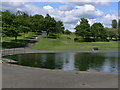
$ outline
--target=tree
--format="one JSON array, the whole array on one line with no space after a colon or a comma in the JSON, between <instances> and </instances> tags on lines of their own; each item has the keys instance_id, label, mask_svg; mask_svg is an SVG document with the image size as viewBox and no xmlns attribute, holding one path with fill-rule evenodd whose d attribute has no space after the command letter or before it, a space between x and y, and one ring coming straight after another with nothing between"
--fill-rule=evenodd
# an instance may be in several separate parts
<instances>
[{"instance_id":1,"label":"tree","mask_svg":"<svg viewBox=\"0 0 120 90\"><path fill-rule=\"evenodd\" d=\"M84 38L85 40L85 38L89 39L91 35L90 28L90 26L87 19L81 18L80 24L75 27L76 31L76 34Z\"/></svg>"},{"instance_id":2,"label":"tree","mask_svg":"<svg viewBox=\"0 0 120 90\"><path fill-rule=\"evenodd\" d=\"M113 38L116 38L117 41L118 35L119 37L118 30L117 29L111 28L106 28L107 34L110 40L113 40Z\"/></svg>"},{"instance_id":3,"label":"tree","mask_svg":"<svg viewBox=\"0 0 120 90\"><path fill-rule=\"evenodd\" d=\"M43 23L44 25L44 17L41 15L36 14L36 15L30 17L30 23L31 21L30 26L32 30L32 32L41 33L41 32L44 28Z\"/></svg>"},{"instance_id":4,"label":"tree","mask_svg":"<svg viewBox=\"0 0 120 90\"><path fill-rule=\"evenodd\" d=\"M120 30L120 18L118 21L118 27Z\"/></svg>"},{"instance_id":5,"label":"tree","mask_svg":"<svg viewBox=\"0 0 120 90\"><path fill-rule=\"evenodd\" d=\"M17 42L17 38L19 35L19 29L18 31L17 27L6 24L4 24L2 33L3 33L4 36L13 37L15 37L15 41Z\"/></svg>"},{"instance_id":6,"label":"tree","mask_svg":"<svg viewBox=\"0 0 120 90\"><path fill-rule=\"evenodd\" d=\"M93 38L95 38L93 39L97 41L99 37L101 40L106 40L107 39L107 35L106 31L104 27L101 23L94 23L91 27L91 32Z\"/></svg>"},{"instance_id":7,"label":"tree","mask_svg":"<svg viewBox=\"0 0 120 90\"><path fill-rule=\"evenodd\" d=\"M112 28L117 28L117 20L113 19L115 20L112 20Z\"/></svg>"},{"instance_id":8,"label":"tree","mask_svg":"<svg viewBox=\"0 0 120 90\"><path fill-rule=\"evenodd\" d=\"M25 34L29 32L30 30L30 28L26 26L21 25L18 29L24 33L24 37L25 35Z\"/></svg>"},{"instance_id":9,"label":"tree","mask_svg":"<svg viewBox=\"0 0 120 90\"><path fill-rule=\"evenodd\" d=\"M44 21L44 26L43 24L44 28L44 32L45 30L47 34L47 36L51 33L56 33L57 32L56 27L56 22L54 18L53 18L48 14L47 14Z\"/></svg>"},{"instance_id":10,"label":"tree","mask_svg":"<svg viewBox=\"0 0 120 90\"><path fill-rule=\"evenodd\" d=\"M119 18L118 25L118 37L120 41L120 20Z\"/></svg>"},{"instance_id":11,"label":"tree","mask_svg":"<svg viewBox=\"0 0 120 90\"><path fill-rule=\"evenodd\" d=\"M64 26L62 21L57 21L56 24L56 28L57 32L55 33L63 33L64 31Z\"/></svg>"},{"instance_id":12,"label":"tree","mask_svg":"<svg viewBox=\"0 0 120 90\"><path fill-rule=\"evenodd\" d=\"M64 33L69 35L70 33L71 35L71 31L67 30L65 30Z\"/></svg>"},{"instance_id":13,"label":"tree","mask_svg":"<svg viewBox=\"0 0 120 90\"><path fill-rule=\"evenodd\" d=\"M3 11L5 12L2 12L2 28L3 26L2 34L5 36L11 37L15 37L15 41L17 41L17 36L19 36L19 32L18 27L19 26L16 22L15 24L16 15L11 13L12 12L7 11Z\"/></svg>"}]
</instances>

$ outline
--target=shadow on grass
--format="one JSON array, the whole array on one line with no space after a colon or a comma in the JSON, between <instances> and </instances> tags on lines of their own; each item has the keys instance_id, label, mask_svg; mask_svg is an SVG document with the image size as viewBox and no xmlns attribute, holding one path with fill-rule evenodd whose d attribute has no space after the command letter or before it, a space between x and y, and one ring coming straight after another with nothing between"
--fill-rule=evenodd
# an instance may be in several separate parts
<instances>
[{"instance_id":1,"label":"shadow on grass","mask_svg":"<svg viewBox=\"0 0 120 90\"><path fill-rule=\"evenodd\" d=\"M14 40L13 40L10 42L2 42L2 48L14 48L25 47L26 45L30 40L28 40L18 39L17 42Z\"/></svg>"}]
</instances>

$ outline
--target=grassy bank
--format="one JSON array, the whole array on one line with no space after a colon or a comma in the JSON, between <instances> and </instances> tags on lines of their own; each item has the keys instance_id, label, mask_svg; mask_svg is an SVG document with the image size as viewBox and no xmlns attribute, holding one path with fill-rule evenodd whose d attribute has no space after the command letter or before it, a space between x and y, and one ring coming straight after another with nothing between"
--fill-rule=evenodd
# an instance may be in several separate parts
<instances>
[{"instance_id":1,"label":"grassy bank","mask_svg":"<svg viewBox=\"0 0 120 90\"><path fill-rule=\"evenodd\" d=\"M100 49L101 50L117 50L118 48L118 43L117 41L103 42L74 42L73 38L76 36L72 35L70 36L66 35L62 35L60 38L56 39L42 38L37 43L31 47L32 49L43 50L91 50L91 49L96 47ZM68 39L69 36L71 39Z\"/></svg>"},{"instance_id":2,"label":"grassy bank","mask_svg":"<svg viewBox=\"0 0 120 90\"><path fill-rule=\"evenodd\" d=\"M14 37L2 37L2 48L13 48L22 47L26 45L29 41L30 40L36 36L34 33L30 32L29 33L24 35L22 32L20 37L19 35L18 38L17 43L14 39Z\"/></svg>"}]
</instances>

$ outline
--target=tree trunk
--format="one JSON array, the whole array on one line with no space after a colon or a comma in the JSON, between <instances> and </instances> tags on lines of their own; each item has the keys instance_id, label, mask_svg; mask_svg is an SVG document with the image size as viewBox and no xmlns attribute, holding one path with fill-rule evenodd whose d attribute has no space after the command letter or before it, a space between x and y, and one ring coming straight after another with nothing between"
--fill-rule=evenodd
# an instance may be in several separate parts
<instances>
[{"instance_id":1,"label":"tree trunk","mask_svg":"<svg viewBox=\"0 0 120 90\"><path fill-rule=\"evenodd\" d=\"M46 32L48 37L49 33L49 32Z\"/></svg>"},{"instance_id":2,"label":"tree trunk","mask_svg":"<svg viewBox=\"0 0 120 90\"><path fill-rule=\"evenodd\" d=\"M110 38L111 41L112 39L112 37L108 37Z\"/></svg>"},{"instance_id":3,"label":"tree trunk","mask_svg":"<svg viewBox=\"0 0 120 90\"><path fill-rule=\"evenodd\" d=\"M25 37L25 31L24 33L24 39Z\"/></svg>"},{"instance_id":4,"label":"tree trunk","mask_svg":"<svg viewBox=\"0 0 120 90\"><path fill-rule=\"evenodd\" d=\"M15 36L15 40L17 43L17 36Z\"/></svg>"}]
</instances>

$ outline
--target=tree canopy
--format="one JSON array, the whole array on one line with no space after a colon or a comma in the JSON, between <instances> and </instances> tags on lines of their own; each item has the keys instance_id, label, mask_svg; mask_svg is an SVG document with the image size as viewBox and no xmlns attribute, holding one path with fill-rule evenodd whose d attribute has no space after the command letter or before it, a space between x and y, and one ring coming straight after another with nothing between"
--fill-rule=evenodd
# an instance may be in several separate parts
<instances>
[{"instance_id":1,"label":"tree canopy","mask_svg":"<svg viewBox=\"0 0 120 90\"><path fill-rule=\"evenodd\" d=\"M81 17L80 24L75 27L76 31L76 34L79 35L84 38L90 38L91 33L90 30L90 26L87 19L82 18Z\"/></svg>"},{"instance_id":2,"label":"tree canopy","mask_svg":"<svg viewBox=\"0 0 120 90\"><path fill-rule=\"evenodd\" d=\"M112 21L112 28L117 28L117 20L115 19L113 20Z\"/></svg>"},{"instance_id":3,"label":"tree canopy","mask_svg":"<svg viewBox=\"0 0 120 90\"><path fill-rule=\"evenodd\" d=\"M19 33L24 33L24 34L28 32L36 32L34 33L39 34L43 31L47 31L46 32L48 36L50 33L55 33L55 34L59 33L63 33L64 29L64 26L62 21L57 21L52 17L51 17L48 13L45 17L41 15L37 14L36 14L32 16L25 12L19 11L18 11L15 13L11 13L10 11L6 10L7 11L3 11L2 14L2 19L3 35L6 36L11 37L15 37L16 42L17 41L17 37L21 34Z\"/></svg>"}]
</instances>

